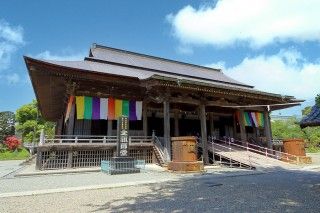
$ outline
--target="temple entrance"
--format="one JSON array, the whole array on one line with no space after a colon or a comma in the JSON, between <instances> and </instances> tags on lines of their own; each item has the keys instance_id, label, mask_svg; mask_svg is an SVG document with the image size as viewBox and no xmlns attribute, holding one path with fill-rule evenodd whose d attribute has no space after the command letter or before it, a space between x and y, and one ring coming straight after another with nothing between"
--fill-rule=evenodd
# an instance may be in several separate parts
<instances>
[{"instance_id":1,"label":"temple entrance","mask_svg":"<svg viewBox=\"0 0 320 213\"><path fill-rule=\"evenodd\" d=\"M201 134L201 130L200 121L199 119L187 119L183 118L179 120L179 135L182 136L198 136L198 138Z\"/></svg>"},{"instance_id":2,"label":"temple entrance","mask_svg":"<svg viewBox=\"0 0 320 213\"><path fill-rule=\"evenodd\" d=\"M234 123L233 116L231 115L229 116L219 116L217 120L214 121L214 131L212 134L212 136L214 136L218 138L225 136L230 137L234 137Z\"/></svg>"}]
</instances>

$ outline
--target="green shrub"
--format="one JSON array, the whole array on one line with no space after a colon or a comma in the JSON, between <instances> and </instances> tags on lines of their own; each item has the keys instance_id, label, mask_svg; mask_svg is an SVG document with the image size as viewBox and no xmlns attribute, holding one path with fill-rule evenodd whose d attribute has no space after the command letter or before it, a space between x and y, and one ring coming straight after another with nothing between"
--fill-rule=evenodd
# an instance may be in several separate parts
<instances>
[{"instance_id":1,"label":"green shrub","mask_svg":"<svg viewBox=\"0 0 320 213\"><path fill-rule=\"evenodd\" d=\"M27 159L30 155L28 151L24 148L20 149L15 150L17 151L11 151L7 150L3 152L0 152L0 160L22 160Z\"/></svg>"}]
</instances>

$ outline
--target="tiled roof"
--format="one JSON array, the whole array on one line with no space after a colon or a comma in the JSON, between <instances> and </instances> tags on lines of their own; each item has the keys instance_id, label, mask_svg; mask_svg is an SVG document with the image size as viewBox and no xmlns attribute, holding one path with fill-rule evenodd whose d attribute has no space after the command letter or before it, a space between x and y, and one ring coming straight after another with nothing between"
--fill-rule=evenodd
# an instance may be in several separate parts
<instances>
[{"instance_id":1,"label":"tiled roof","mask_svg":"<svg viewBox=\"0 0 320 213\"><path fill-rule=\"evenodd\" d=\"M199 79L227 83L225 84L237 85L248 88L252 88L254 87L235 80L225 75L220 69L216 69L195 65L161 58L142 54L127 51L98 45L94 45L90 50L90 55L85 60L94 60L123 65L139 68L145 70L151 70L159 75L164 74L169 74L179 76L190 77Z\"/></svg>"},{"instance_id":2,"label":"tiled roof","mask_svg":"<svg viewBox=\"0 0 320 213\"><path fill-rule=\"evenodd\" d=\"M303 128L309 126L320 126L320 107L316 105L314 105L311 110L311 111L307 116L303 117L300 123L300 126Z\"/></svg>"},{"instance_id":3,"label":"tiled roof","mask_svg":"<svg viewBox=\"0 0 320 213\"><path fill-rule=\"evenodd\" d=\"M140 80L143 80L151 78L158 79L164 79L178 80L182 83L192 82L194 84L213 86L219 88L235 90L252 93L254 94L258 94L276 97L281 97L281 95L260 91L250 87L246 87L241 85L236 84L236 85L228 83L222 82L214 82L210 80L193 77L184 76L176 75L172 73L160 73L153 71L148 70L144 70L140 68L130 67L121 66L113 64L101 63L93 61L83 60L85 61L60 61L42 60L32 59L38 61L47 63L52 65L56 65L67 68L77 69L83 71L89 71L103 73L118 76L137 78Z\"/></svg>"}]
</instances>

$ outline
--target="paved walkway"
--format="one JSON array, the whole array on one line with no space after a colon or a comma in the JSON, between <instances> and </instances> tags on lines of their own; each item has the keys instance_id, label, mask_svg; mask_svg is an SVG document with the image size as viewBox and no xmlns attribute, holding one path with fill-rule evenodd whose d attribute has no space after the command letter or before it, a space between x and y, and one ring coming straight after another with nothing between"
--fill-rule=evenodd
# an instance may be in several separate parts
<instances>
[{"instance_id":1,"label":"paved walkway","mask_svg":"<svg viewBox=\"0 0 320 213\"><path fill-rule=\"evenodd\" d=\"M137 185L142 184L147 184L181 180L181 178L187 178L212 174L216 176L223 176L242 175L259 173L260 172L249 170L214 167L207 167L207 173L203 174L194 174L196 173L182 174L169 172L162 169L155 165L148 165L144 171L140 173L133 174L113 175L109 175L100 171L96 172L69 173L51 174L44 175L41 171L41 175L23 176L18 176L14 177L13 175L0 178L0 197L6 197L30 195L51 193L83 190L92 189L112 188L116 187ZM22 169L18 174L28 171L30 172L27 165L26 169Z\"/></svg>"},{"instance_id":2,"label":"paved walkway","mask_svg":"<svg viewBox=\"0 0 320 213\"><path fill-rule=\"evenodd\" d=\"M267 173L256 173L239 175L235 172L228 171L234 174L228 176L215 174L211 174L181 177L177 180L166 181L153 184L94 190L75 191L18 197L4 197L0 199L0 212L83 212L305 212L319 212L320 206L320 173L305 171L282 171ZM81 179L89 177L74 175L75 181L84 181ZM130 176L120 175L116 178L127 178ZM130 175L131 178L136 179L136 175ZM108 177L101 174L96 177ZM175 174L164 173L166 176ZM61 176L58 181L64 180ZM155 178L150 175L149 178ZM68 178L64 179L68 182Z\"/></svg>"},{"instance_id":3,"label":"paved walkway","mask_svg":"<svg viewBox=\"0 0 320 213\"><path fill-rule=\"evenodd\" d=\"M11 160L9 161L0 161L0 178L11 174L12 173L18 170L24 166L19 165L24 161L22 160Z\"/></svg>"}]
</instances>

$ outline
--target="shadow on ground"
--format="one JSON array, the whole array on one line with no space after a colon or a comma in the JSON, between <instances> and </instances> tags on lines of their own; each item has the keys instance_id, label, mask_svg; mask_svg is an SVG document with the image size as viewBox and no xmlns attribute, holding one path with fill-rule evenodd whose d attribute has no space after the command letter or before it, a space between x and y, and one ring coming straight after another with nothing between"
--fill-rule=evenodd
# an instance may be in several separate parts
<instances>
[{"instance_id":1,"label":"shadow on ground","mask_svg":"<svg viewBox=\"0 0 320 213\"><path fill-rule=\"evenodd\" d=\"M93 211L128 212L173 212L228 212L318 212L320 208L320 173L307 171L292 171L275 168L264 173L257 173L253 175L235 175L220 177L213 175L204 175L191 178L185 178L180 181L148 185L150 190L146 193L139 193L134 197L127 196L120 199L114 199L101 205L95 205L91 204L87 205ZM135 189L139 192L139 186ZM123 189L119 187L119 192Z\"/></svg>"}]
</instances>

